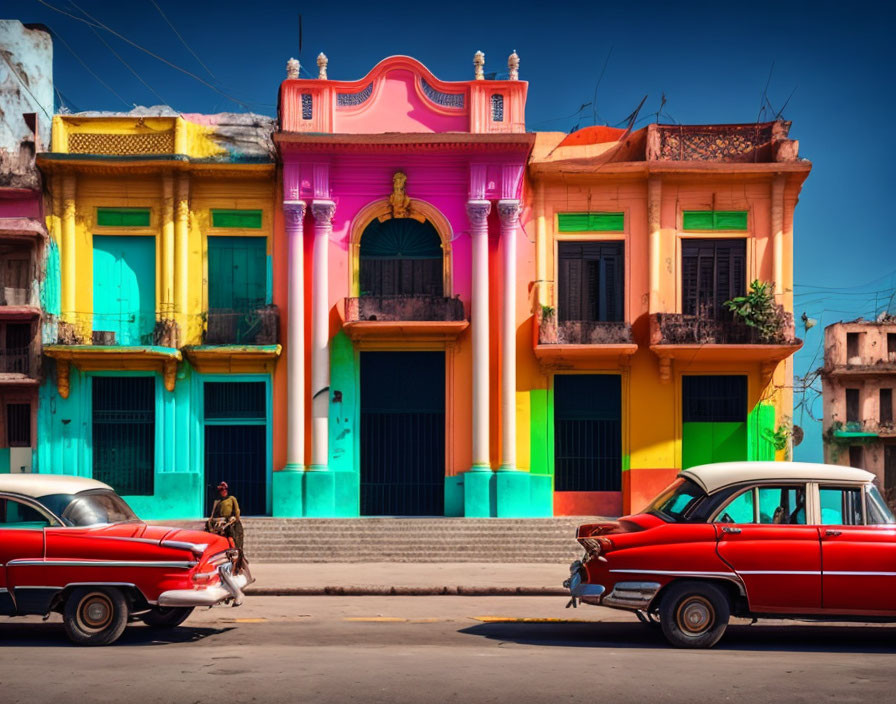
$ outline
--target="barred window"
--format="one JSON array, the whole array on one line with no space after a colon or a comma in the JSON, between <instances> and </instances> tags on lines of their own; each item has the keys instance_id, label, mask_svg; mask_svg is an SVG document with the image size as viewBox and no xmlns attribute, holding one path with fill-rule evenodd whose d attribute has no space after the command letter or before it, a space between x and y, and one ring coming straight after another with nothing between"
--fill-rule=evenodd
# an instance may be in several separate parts
<instances>
[{"instance_id":1,"label":"barred window","mask_svg":"<svg viewBox=\"0 0 896 704\"><path fill-rule=\"evenodd\" d=\"M504 122L504 96L500 94L493 94L491 97L492 121L497 122Z\"/></svg>"},{"instance_id":2,"label":"barred window","mask_svg":"<svg viewBox=\"0 0 896 704\"><path fill-rule=\"evenodd\" d=\"M301 95L302 117L303 120L311 120L313 113L313 95L306 93Z\"/></svg>"}]
</instances>

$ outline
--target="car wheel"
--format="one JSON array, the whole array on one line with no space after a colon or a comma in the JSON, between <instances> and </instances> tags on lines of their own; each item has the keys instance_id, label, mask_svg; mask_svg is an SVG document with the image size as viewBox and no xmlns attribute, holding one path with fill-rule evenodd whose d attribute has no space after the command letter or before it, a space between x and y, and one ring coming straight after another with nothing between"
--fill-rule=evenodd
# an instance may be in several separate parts
<instances>
[{"instance_id":1,"label":"car wheel","mask_svg":"<svg viewBox=\"0 0 896 704\"><path fill-rule=\"evenodd\" d=\"M179 626L190 616L193 611L193 607L157 607L145 613L140 614L139 618L148 626L156 628L173 628Z\"/></svg>"},{"instance_id":2,"label":"car wheel","mask_svg":"<svg viewBox=\"0 0 896 704\"><path fill-rule=\"evenodd\" d=\"M659 611L661 628L667 640L675 647L690 648L709 648L716 644L726 630L730 614L730 605L726 594L715 585L699 582L683 582L671 585L662 596Z\"/></svg>"},{"instance_id":3,"label":"car wheel","mask_svg":"<svg viewBox=\"0 0 896 704\"><path fill-rule=\"evenodd\" d=\"M111 644L119 638L127 625L129 614L128 604L120 590L114 588L98 587L86 587L73 590L65 602L63 614L64 625L69 639L76 644L94 646Z\"/></svg>"}]
</instances>

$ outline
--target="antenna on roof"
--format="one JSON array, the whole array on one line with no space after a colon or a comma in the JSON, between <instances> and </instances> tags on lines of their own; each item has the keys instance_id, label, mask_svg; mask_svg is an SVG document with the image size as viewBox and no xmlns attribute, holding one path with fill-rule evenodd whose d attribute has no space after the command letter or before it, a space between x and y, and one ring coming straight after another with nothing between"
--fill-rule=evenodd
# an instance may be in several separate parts
<instances>
[{"instance_id":1,"label":"antenna on roof","mask_svg":"<svg viewBox=\"0 0 896 704\"><path fill-rule=\"evenodd\" d=\"M299 56L301 60L302 47L303 43L303 34L302 17L301 12L298 16L298 42Z\"/></svg>"}]
</instances>

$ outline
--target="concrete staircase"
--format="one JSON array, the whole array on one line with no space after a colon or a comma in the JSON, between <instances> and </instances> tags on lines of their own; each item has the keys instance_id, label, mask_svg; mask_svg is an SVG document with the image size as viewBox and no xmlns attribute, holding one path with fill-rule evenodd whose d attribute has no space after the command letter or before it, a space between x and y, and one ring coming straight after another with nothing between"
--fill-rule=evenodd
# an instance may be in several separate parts
<instances>
[{"instance_id":1,"label":"concrete staircase","mask_svg":"<svg viewBox=\"0 0 896 704\"><path fill-rule=\"evenodd\" d=\"M347 562L481 562L560 563L579 558L583 551L574 538L579 524L604 520L596 517L565 517L540 519L407 518L307 519L243 518L246 550L251 562L284 563ZM202 521L158 521L167 525L202 529Z\"/></svg>"}]
</instances>

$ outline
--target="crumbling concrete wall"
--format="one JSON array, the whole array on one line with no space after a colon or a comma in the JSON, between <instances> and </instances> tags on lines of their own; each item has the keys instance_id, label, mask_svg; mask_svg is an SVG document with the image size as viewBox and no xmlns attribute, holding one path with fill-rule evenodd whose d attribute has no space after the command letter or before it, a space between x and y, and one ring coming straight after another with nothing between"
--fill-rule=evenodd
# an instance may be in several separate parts
<instances>
[{"instance_id":1,"label":"crumbling concrete wall","mask_svg":"<svg viewBox=\"0 0 896 704\"><path fill-rule=\"evenodd\" d=\"M0 186L35 189L40 187L39 175L34 165L34 154L49 147L51 119L53 113L52 42L49 30L36 26L26 26L17 20L0 20ZM33 121L25 118L30 114L34 115Z\"/></svg>"}]
</instances>

